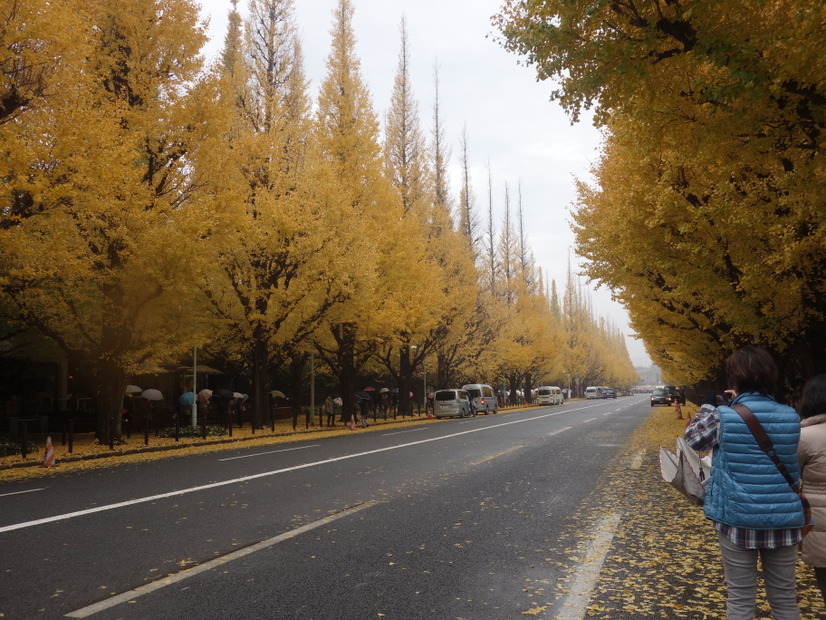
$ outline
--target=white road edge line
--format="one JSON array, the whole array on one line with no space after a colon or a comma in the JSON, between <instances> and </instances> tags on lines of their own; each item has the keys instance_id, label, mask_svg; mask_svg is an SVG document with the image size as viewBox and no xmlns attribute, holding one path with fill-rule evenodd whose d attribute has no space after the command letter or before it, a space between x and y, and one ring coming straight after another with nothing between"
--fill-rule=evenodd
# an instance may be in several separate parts
<instances>
[{"instance_id":1,"label":"white road edge line","mask_svg":"<svg viewBox=\"0 0 826 620\"><path fill-rule=\"evenodd\" d=\"M217 488L313 467L409 447L475 433L493 430L505 426L524 423L565 414L583 409L587 409L598 405L591 405L563 411L557 411L533 417L521 418L487 426L461 431L447 435L429 438L362 452L345 455L240 477L199 486L192 487L100 506L0 527L0 533L22 529L135 505ZM595 419L591 419L582 422L590 422Z\"/></svg>"},{"instance_id":2,"label":"white road edge line","mask_svg":"<svg viewBox=\"0 0 826 620\"><path fill-rule=\"evenodd\" d=\"M591 541L584 560L580 565L575 575L574 582L567 596L561 603L561 609L553 616L557 620L582 620L586 615L587 607L596 584L603 564L610 548L610 544L616 532L622 517L621 511L606 515L597 525L595 534Z\"/></svg>"},{"instance_id":3,"label":"white road edge line","mask_svg":"<svg viewBox=\"0 0 826 620\"><path fill-rule=\"evenodd\" d=\"M111 597L65 615L70 618L85 618L109 609L126 602L132 601L141 596L151 593L222 565L270 547L341 518L348 516L377 504L377 500L347 508L337 513L274 537L259 542L239 550L175 574L166 576L134 589Z\"/></svg>"}]
</instances>

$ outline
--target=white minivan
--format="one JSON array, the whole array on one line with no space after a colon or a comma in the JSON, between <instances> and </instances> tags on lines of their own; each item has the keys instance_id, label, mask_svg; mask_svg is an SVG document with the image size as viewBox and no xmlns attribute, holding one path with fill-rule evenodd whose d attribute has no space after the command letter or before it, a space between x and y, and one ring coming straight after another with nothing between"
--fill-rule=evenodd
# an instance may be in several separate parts
<instances>
[{"instance_id":1,"label":"white minivan","mask_svg":"<svg viewBox=\"0 0 826 620\"><path fill-rule=\"evenodd\" d=\"M560 388L556 386L542 386L537 389L537 403L541 405L555 405L562 404L564 399Z\"/></svg>"},{"instance_id":2,"label":"white minivan","mask_svg":"<svg viewBox=\"0 0 826 620\"><path fill-rule=\"evenodd\" d=\"M602 398L602 386L590 386L586 387L585 394L585 399L598 399Z\"/></svg>"},{"instance_id":3,"label":"white minivan","mask_svg":"<svg viewBox=\"0 0 826 620\"><path fill-rule=\"evenodd\" d=\"M498 411L498 398L495 392L491 386L486 384L467 384L462 387L463 390L467 391L471 399L474 414L478 414L482 413L486 414L491 413L496 414Z\"/></svg>"},{"instance_id":4,"label":"white minivan","mask_svg":"<svg viewBox=\"0 0 826 620\"><path fill-rule=\"evenodd\" d=\"M472 407L468 393L463 389L444 389L442 390L437 390L434 395L434 415L436 418L445 417L465 417L472 414Z\"/></svg>"}]
</instances>

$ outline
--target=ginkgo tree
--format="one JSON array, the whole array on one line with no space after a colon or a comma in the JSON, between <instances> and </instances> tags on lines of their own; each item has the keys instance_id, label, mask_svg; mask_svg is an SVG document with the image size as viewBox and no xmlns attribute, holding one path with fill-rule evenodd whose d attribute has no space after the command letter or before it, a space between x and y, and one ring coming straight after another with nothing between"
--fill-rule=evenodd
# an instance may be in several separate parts
<instances>
[{"instance_id":1,"label":"ginkgo tree","mask_svg":"<svg viewBox=\"0 0 826 620\"><path fill-rule=\"evenodd\" d=\"M75 376L82 376L98 400L100 436L117 417L128 378L180 360L195 346L252 378L253 425L263 423L273 374L289 364L293 379L292 394L300 396L304 362L314 350L337 379L347 413L351 410L357 377L372 373L390 375L405 395L418 371L434 372L437 385L499 381L503 355L516 378L559 372L563 343L524 237L509 249L506 271L497 257L492 176L489 170L488 231L479 234L465 130L462 139L462 179L456 202L449 188L448 151L436 97L431 141L421 127L411 81L409 43L405 32L383 135L358 63L351 0L340 0L334 10L327 72L314 102L308 88L292 0L251 0L246 21L232 2L223 53L216 65L205 69L199 53L206 39L197 4L190 0L98 0L82 3L70 0L59 13L46 1L11 2L0 18L0 183L0 306L5 327L37 331L65 353ZM815 249L804 243L794 250L802 255Z\"/></svg>"},{"instance_id":2,"label":"ginkgo tree","mask_svg":"<svg viewBox=\"0 0 826 620\"><path fill-rule=\"evenodd\" d=\"M331 47L326 66L327 72L320 86L314 120L314 137L331 179L330 190L334 201L351 211L348 216L327 222L338 238L337 244L350 266L347 281L353 292L348 299L336 305L317 334L316 344L321 358L339 380L345 414L355 413L354 398L357 377L372 358L377 346L398 334L403 319L399 294L407 280L400 276L407 264L417 259L408 249L401 201L386 174L377 118L370 95L361 75L360 62L355 49L356 38L352 23L355 8L349 0L340 0L334 9L331 31Z\"/></svg>"},{"instance_id":3,"label":"ginkgo tree","mask_svg":"<svg viewBox=\"0 0 826 620\"><path fill-rule=\"evenodd\" d=\"M287 361L307 355L315 332L332 307L350 297L351 258L356 252L346 227L331 224L356 219L352 206L337 193L314 136L311 112L292 0L251 0L243 38L231 19L223 60L222 101L230 110L222 141L199 162L209 172L208 191L201 203L206 234L206 259L199 280L216 333L211 347L238 351L253 371L252 424L261 426L269 410L270 375Z\"/></svg>"},{"instance_id":4,"label":"ginkgo tree","mask_svg":"<svg viewBox=\"0 0 826 620\"><path fill-rule=\"evenodd\" d=\"M508 0L496 20L506 48L524 55L540 79L553 78L557 83L552 95L576 120L582 109L594 106L596 121L607 129L608 146L596 170L597 184L581 192L576 217L579 252L590 260L589 276L608 285L629 310L633 325L649 345L649 353L671 376L689 380L715 375L726 352L745 343L759 343L773 351L790 385L823 368L826 247L822 223L824 166L819 155L826 116L826 99L822 79L822 30L826 9L821 2L728 2L722 19L718 2L671 3L541 2Z\"/></svg>"},{"instance_id":5,"label":"ginkgo tree","mask_svg":"<svg viewBox=\"0 0 826 620\"><path fill-rule=\"evenodd\" d=\"M60 346L79 375L84 376L97 401L101 436L112 418L118 434L120 406L128 376L172 358L192 341L185 310L178 302L186 296L188 282L182 277L181 258L189 246L180 233L179 220L198 184L188 168L188 158L205 140L210 115L208 85L199 81L201 62L198 52L205 40L196 5L186 0L171 0L165 3L113 1L88 3L56 12L48 2L13 3L1 36L11 67L19 59L22 73L11 72L3 97L7 122L2 124L4 194L14 199L2 206L4 223L0 231L0 291L19 321L34 327Z\"/></svg>"}]
</instances>

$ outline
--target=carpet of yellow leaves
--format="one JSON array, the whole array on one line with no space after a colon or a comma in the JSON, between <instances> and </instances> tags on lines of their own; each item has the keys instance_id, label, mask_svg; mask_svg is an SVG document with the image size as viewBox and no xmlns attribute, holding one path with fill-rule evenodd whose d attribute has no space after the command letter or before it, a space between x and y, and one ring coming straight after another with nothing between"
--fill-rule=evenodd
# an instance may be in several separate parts
<instances>
[{"instance_id":1,"label":"carpet of yellow leaves","mask_svg":"<svg viewBox=\"0 0 826 620\"><path fill-rule=\"evenodd\" d=\"M557 549L548 549L549 554L562 557L561 565L571 575L591 540L591 529L608 510L621 510L623 515L618 531L611 541L587 615L594 618L699 619L725 618L725 586L716 533L700 507L693 505L661 479L658 450L661 445L674 451L676 437L683 433L687 421L697 410L696 406L683 407L684 420L678 420L672 411L655 409L650 417L626 443L598 489L584 502L577 514L571 516L567 535L560 538ZM826 611L811 568L800 562L798 566L798 597L803 619L826 618ZM771 618L761 581L757 618ZM571 583L557 583L556 601L564 598Z\"/></svg>"}]
</instances>

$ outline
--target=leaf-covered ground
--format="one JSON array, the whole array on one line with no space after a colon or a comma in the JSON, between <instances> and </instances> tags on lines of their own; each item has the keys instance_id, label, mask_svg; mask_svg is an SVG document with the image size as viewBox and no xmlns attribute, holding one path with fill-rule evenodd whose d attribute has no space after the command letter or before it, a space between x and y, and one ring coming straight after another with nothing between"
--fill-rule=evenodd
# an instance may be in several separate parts
<instances>
[{"instance_id":1,"label":"leaf-covered ground","mask_svg":"<svg viewBox=\"0 0 826 620\"><path fill-rule=\"evenodd\" d=\"M594 595L587 608L587 617L611 619L698 619L725 618L725 585L719 554L716 530L703 514L702 507L694 506L661 479L658 452L660 444L674 450L676 437L683 432L687 420L677 420L672 410L657 408L623 448L620 457L606 474L604 483L583 505L578 514L572 516L568 535L560 539L558 553L573 579L577 565L592 548L593 528L608 511L619 511L622 516L617 533L608 545ZM798 562L798 596L803 619L826 618L826 611L811 568ZM758 619L771 618L761 581L758 599ZM572 586L570 582L558 584L555 600L566 598ZM696 407L683 407L683 415L691 417Z\"/></svg>"}]
</instances>

